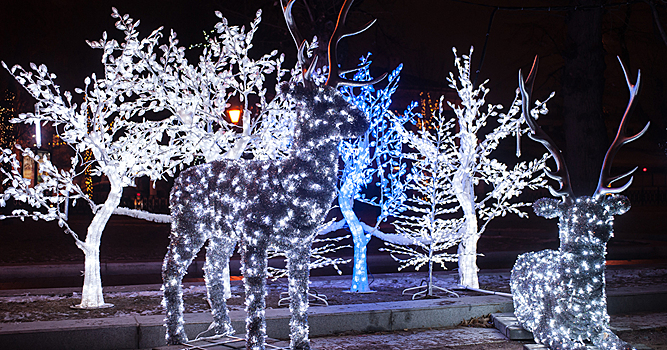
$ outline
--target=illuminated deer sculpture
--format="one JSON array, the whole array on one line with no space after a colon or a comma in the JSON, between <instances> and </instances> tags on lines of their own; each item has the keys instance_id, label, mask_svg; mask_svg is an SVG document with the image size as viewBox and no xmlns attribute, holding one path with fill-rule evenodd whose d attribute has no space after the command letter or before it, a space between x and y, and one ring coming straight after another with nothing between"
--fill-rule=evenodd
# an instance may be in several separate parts
<instances>
[{"instance_id":1,"label":"illuminated deer sculpture","mask_svg":"<svg viewBox=\"0 0 667 350\"><path fill-rule=\"evenodd\" d=\"M638 138L647 130L649 123L637 134L630 137L625 134L627 118L631 113L641 78L639 72L635 85L631 84L625 69L621 64L630 93L630 99L616 136L605 156L597 188L592 196L574 197L564 159L555 144L536 123L529 113L530 97L537 68L537 57L525 84L519 72L523 115L531 130L528 137L543 144L550 152L557 164L557 172L546 174L560 183L560 190L549 189L553 195L562 197L562 201L550 198L540 199L533 204L535 213L546 218L559 217L559 229L560 247L558 251L548 250L523 254L517 260L512 271L511 286L516 316L523 327L533 333L536 342L541 343L552 349L586 349L583 341L588 340L601 349L633 349L630 345L619 339L609 328L605 287L605 266L606 244L613 235L613 217L627 212L630 207L629 200L624 196L617 194L628 188L632 182L632 177L623 186L612 188L610 184L619 179L630 175L635 169L620 176L610 177L610 169L614 156L622 145Z\"/></svg>"},{"instance_id":2,"label":"illuminated deer sculpture","mask_svg":"<svg viewBox=\"0 0 667 350\"><path fill-rule=\"evenodd\" d=\"M323 221L337 192L338 152L337 148L341 139L357 137L366 131L368 122L362 112L346 102L336 89L342 85L361 86L375 83L384 77L371 81L359 82L342 79L336 61L336 47L339 40L351 34L341 32L353 0L346 0L339 14L337 25L328 44L329 74L326 84L318 87L312 79L312 74L317 62L317 56L307 57L306 41L301 38L292 17L291 11L294 0L290 0L284 7L284 16L299 50L299 60L303 69L303 84L294 82L282 86L281 93L296 103L297 119L291 149L286 157L280 160L220 160L193 167L181 173L176 180L171 193L172 226L171 241L163 266L164 298L168 344L176 344L188 341L183 326L183 306L181 281L195 255L207 241L205 273L208 297L214 320L213 327L217 335L230 335L234 332L229 318L223 285L225 276L224 271L238 242L240 247L246 299L246 349L264 349L265 325L265 289L267 274L267 250L270 246L287 253L288 263L291 319L290 326L291 349L310 349L307 322L309 266L311 244L318 227Z\"/></svg>"}]
</instances>

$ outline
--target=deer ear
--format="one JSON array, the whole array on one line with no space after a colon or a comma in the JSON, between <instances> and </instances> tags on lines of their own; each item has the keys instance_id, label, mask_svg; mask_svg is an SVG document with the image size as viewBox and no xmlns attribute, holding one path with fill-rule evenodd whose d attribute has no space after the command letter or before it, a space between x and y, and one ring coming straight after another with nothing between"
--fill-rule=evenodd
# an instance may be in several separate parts
<instances>
[{"instance_id":1,"label":"deer ear","mask_svg":"<svg viewBox=\"0 0 667 350\"><path fill-rule=\"evenodd\" d=\"M558 216L562 213L561 201L551 198L541 198L533 203L533 209L536 215L541 216L548 219L554 218Z\"/></svg>"},{"instance_id":2,"label":"deer ear","mask_svg":"<svg viewBox=\"0 0 667 350\"><path fill-rule=\"evenodd\" d=\"M626 213L631 207L629 199L625 196L617 194L609 194L604 196L603 200L603 204L608 212L612 215L620 215Z\"/></svg>"}]
</instances>

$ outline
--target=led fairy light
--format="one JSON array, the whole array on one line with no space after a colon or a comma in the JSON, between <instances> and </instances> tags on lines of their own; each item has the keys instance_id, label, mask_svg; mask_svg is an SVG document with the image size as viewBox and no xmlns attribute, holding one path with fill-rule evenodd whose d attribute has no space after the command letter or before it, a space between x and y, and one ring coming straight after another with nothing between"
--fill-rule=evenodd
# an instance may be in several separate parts
<instances>
[{"instance_id":1,"label":"led fairy light","mask_svg":"<svg viewBox=\"0 0 667 350\"><path fill-rule=\"evenodd\" d=\"M285 252L288 260L288 269L291 319L290 326L290 349L309 349L307 313L310 253L312 241L325 217L336 194L338 151L338 143L344 138L357 137L365 132L369 124L362 112L343 99L337 88L342 85L361 86L375 83L383 78L365 82L359 82L343 79L338 75L340 70L335 60L337 42L346 35L341 29L353 0L346 0L340 13L338 22L329 44L330 72L325 86L317 86L310 78L317 61L316 56L309 58L304 54L305 41L299 35L291 15L292 0L284 8L285 19L300 50L299 60L303 69L303 85L295 82L282 86L278 94L295 103L297 116L292 145L285 158L278 160L219 160L191 168L181 173L175 182L171 195L172 225L171 241L163 266L164 305L167 311L166 326L168 343L175 344L188 341L183 326L182 278L196 254L208 240L205 277L209 299L213 312L215 334L228 335L233 333L227 309L222 276L237 242L240 247L246 297L246 349L264 349L265 325L265 304L268 249L272 248Z\"/></svg>"},{"instance_id":2,"label":"led fairy light","mask_svg":"<svg viewBox=\"0 0 667 350\"><path fill-rule=\"evenodd\" d=\"M647 130L649 124L635 136L625 136L625 122L632 109L632 105L639 86L639 73L636 84L631 84L623 66L625 76L630 92L630 100L616 136L605 157L597 189L593 196L584 196L574 199L566 166L561 154L549 136L545 134L525 108L529 103L537 65L537 57L524 86L523 78L519 72L522 97L523 116L531 129L530 138L543 144L551 153L557 164L557 172L546 174L560 183L560 190L550 189L553 195L562 197L562 201L546 198L536 201L533 206L535 213L546 218L559 217L560 250L547 250L522 254L515 263L510 280L516 315L522 326L533 333L536 341L554 349L585 349L584 340L591 340L598 348L607 350L632 349L630 345L621 340L610 330L605 290L605 265L606 243L613 235L613 216L625 213L631 207L627 197L617 194L631 185L632 178L623 186L616 188L608 187L611 182L631 174L635 169L621 176L610 177L611 163L617 151L622 145L639 137Z\"/></svg>"},{"instance_id":3,"label":"led fairy light","mask_svg":"<svg viewBox=\"0 0 667 350\"><path fill-rule=\"evenodd\" d=\"M35 125L35 138L36 142L35 146L38 148L40 148L42 147L42 143L41 126L40 122L36 122Z\"/></svg>"}]
</instances>

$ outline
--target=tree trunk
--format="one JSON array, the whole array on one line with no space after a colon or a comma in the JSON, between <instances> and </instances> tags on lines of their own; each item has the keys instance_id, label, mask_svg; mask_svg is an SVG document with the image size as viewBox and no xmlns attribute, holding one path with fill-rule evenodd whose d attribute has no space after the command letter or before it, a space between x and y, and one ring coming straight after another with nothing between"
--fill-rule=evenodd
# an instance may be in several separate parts
<instances>
[{"instance_id":1,"label":"tree trunk","mask_svg":"<svg viewBox=\"0 0 667 350\"><path fill-rule=\"evenodd\" d=\"M566 142L565 155L573 190L576 196L592 194L597 185L601 167L607 147L607 134L603 116L602 99L604 87L605 53L602 42L602 0L582 0L576 3L579 7L568 14L567 21L566 48L564 54L565 61L562 81L563 113ZM592 6L592 8L580 8L583 6Z\"/></svg>"},{"instance_id":2,"label":"tree trunk","mask_svg":"<svg viewBox=\"0 0 667 350\"><path fill-rule=\"evenodd\" d=\"M339 205L342 213L348 225L353 238L354 248L353 273L352 283L349 292L366 293L373 292L370 288L368 283L367 262L367 245L371 238L371 234L365 234L364 230L358 218L353 210L354 200L351 196L347 195L348 191L345 189L349 187L344 183L339 194Z\"/></svg>"},{"instance_id":3,"label":"tree trunk","mask_svg":"<svg viewBox=\"0 0 667 350\"><path fill-rule=\"evenodd\" d=\"M457 200L460 205L464 215L464 223L462 229L462 239L458 247L459 284L468 287L479 288L479 285L477 273L479 269L476 264L477 250L477 242L479 238L477 218L475 208L475 204L474 189L466 173L461 173L455 176L454 181L455 193Z\"/></svg>"},{"instance_id":4,"label":"tree trunk","mask_svg":"<svg viewBox=\"0 0 667 350\"><path fill-rule=\"evenodd\" d=\"M111 190L104 204L96 213L91 223L88 228L85 242L76 243L85 255L85 262L84 281L81 304L76 307L89 309L94 308L101 308L113 306L104 302L100 269L99 250L103 231L109 219L113 212L119 205L122 194L122 189L118 175L108 175L111 186Z\"/></svg>"},{"instance_id":5,"label":"tree trunk","mask_svg":"<svg viewBox=\"0 0 667 350\"><path fill-rule=\"evenodd\" d=\"M433 277L432 271L433 265L433 247L434 243L432 241L429 247L429 255L428 270L429 276L428 274L427 296L434 296L433 291L433 281L432 277Z\"/></svg>"}]
</instances>

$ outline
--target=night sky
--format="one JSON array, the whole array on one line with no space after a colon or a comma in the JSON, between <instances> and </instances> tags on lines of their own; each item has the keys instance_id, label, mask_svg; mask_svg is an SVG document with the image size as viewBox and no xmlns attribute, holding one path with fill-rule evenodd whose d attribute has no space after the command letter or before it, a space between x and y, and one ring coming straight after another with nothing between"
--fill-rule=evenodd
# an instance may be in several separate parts
<instances>
[{"instance_id":1,"label":"night sky","mask_svg":"<svg viewBox=\"0 0 667 350\"><path fill-rule=\"evenodd\" d=\"M490 30L487 48L478 82L488 79L491 90L487 102L510 104L516 88L518 68L528 69L535 54L540 56L540 70L534 96L543 99L552 91L556 91L556 97L551 104L551 111L543 123L558 125L560 78L567 12L558 8L544 8L546 1L477 1L473 4L463 1L441 0L357 0L349 15L351 27L359 26L373 18L379 20L371 30L351 39L346 39L346 65L356 64L358 56L373 51L375 72L389 71L399 63L404 63L402 86L408 97L394 108L403 109L419 90L442 91L447 85L445 78L453 68L451 48L456 45L460 53L466 53L474 45L473 68L479 67L491 14L498 5ZM0 58L9 65L20 64L27 68L29 62L44 63L56 74L62 87L69 90L81 85L84 78L92 72L101 72L100 51L90 49L84 40L98 40L104 30L117 39L122 37L110 15L112 5L142 22L139 28L142 36L163 25L165 37L171 28L177 32L183 46L204 41L202 31L212 29L217 20L213 11L221 11L233 25L248 25L259 7L264 11L260 29L254 41L256 58L274 48L286 53L289 67L294 63L296 48L286 29L278 0L233 1L229 0L179 1L172 0L162 1L43 1L25 0L6 3L0 10ZM648 6L642 3L606 7L603 25L607 67L605 75L605 111L610 129L617 125L627 102L627 91L615 55L622 55L634 78L639 67L644 77L635 119L638 125L647 119L653 122L652 132L636 144L648 155L646 162L654 166L664 167L665 156L657 144L665 141L665 103L657 103L665 98L664 79L666 75L667 47L658 34ZM327 16L333 21L341 0L311 0L325 6ZM300 0L295 5L295 15L300 21L308 18ZM11 78L4 69L0 75L3 88ZM548 1L550 6L568 6L570 1ZM658 7L658 14L667 20L667 10ZM302 33L307 36L308 25L303 25ZM531 6L543 7L536 9L520 9ZM618 160L622 163L625 156L621 153Z\"/></svg>"}]
</instances>

